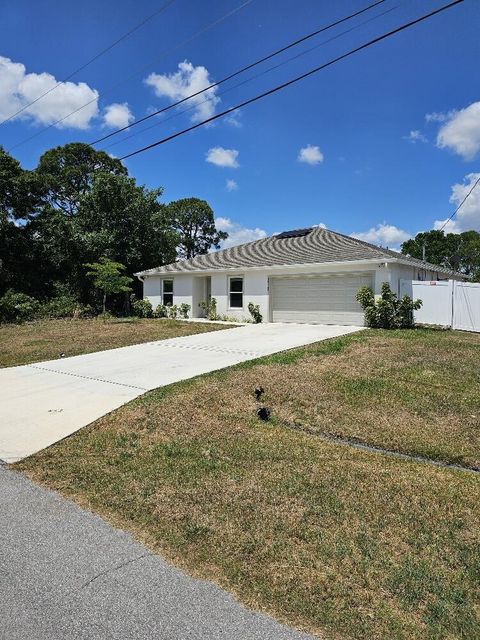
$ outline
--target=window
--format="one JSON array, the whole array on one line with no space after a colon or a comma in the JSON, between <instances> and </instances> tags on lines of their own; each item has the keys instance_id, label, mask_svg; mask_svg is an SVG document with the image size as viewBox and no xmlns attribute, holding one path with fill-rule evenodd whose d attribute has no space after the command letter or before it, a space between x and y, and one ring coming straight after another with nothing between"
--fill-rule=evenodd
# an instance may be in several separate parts
<instances>
[{"instance_id":1,"label":"window","mask_svg":"<svg viewBox=\"0 0 480 640\"><path fill-rule=\"evenodd\" d=\"M166 305L173 305L173 280L163 280L162 284L163 290L162 294L163 304Z\"/></svg>"},{"instance_id":2,"label":"window","mask_svg":"<svg viewBox=\"0 0 480 640\"><path fill-rule=\"evenodd\" d=\"M229 304L230 308L243 308L243 277L233 277L229 279Z\"/></svg>"}]
</instances>

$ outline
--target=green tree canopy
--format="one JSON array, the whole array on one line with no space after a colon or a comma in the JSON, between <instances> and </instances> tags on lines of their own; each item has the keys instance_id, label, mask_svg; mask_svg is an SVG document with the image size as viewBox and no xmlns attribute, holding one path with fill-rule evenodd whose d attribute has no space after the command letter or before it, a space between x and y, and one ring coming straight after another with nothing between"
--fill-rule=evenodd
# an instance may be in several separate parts
<instances>
[{"instance_id":1,"label":"green tree canopy","mask_svg":"<svg viewBox=\"0 0 480 640\"><path fill-rule=\"evenodd\" d=\"M0 295L9 288L42 299L62 293L75 296L79 302L92 303L91 283L83 265L97 263L100 256L125 266L125 274L130 276L137 271L175 261L178 256L190 257L218 246L227 234L216 230L213 211L205 201L191 198L164 205L160 200L164 188L150 189L136 184L120 161L83 143L72 143L46 151L33 171L25 171L18 161L0 148ZM136 279L132 285L138 294L141 286Z\"/></svg>"},{"instance_id":2,"label":"green tree canopy","mask_svg":"<svg viewBox=\"0 0 480 640\"><path fill-rule=\"evenodd\" d=\"M78 214L74 221L75 234L82 245L84 254L90 256L104 255L113 260L121 261L130 273L151 266L155 266L173 261L176 254L175 249L179 236L170 228L165 212L165 206L158 202L163 191L162 187L151 191L143 186L137 186L134 179L121 175L99 173L94 179L90 191L81 198Z\"/></svg>"},{"instance_id":3,"label":"green tree canopy","mask_svg":"<svg viewBox=\"0 0 480 640\"><path fill-rule=\"evenodd\" d=\"M221 241L228 237L227 233L216 229L213 210L206 201L195 198L186 198L170 202L166 208L169 221L171 225L179 234L178 255L182 258L191 258L198 254L205 254L213 247L218 249Z\"/></svg>"},{"instance_id":4,"label":"green tree canopy","mask_svg":"<svg viewBox=\"0 0 480 640\"><path fill-rule=\"evenodd\" d=\"M23 169L18 161L0 147L0 295L7 289L18 285L18 276L29 279L29 275L34 275L32 245L30 232L26 225L27 220L37 211L39 203L39 193L35 173Z\"/></svg>"},{"instance_id":5,"label":"green tree canopy","mask_svg":"<svg viewBox=\"0 0 480 640\"><path fill-rule=\"evenodd\" d=\"M51 206L60 209L67 215L73 215L77 213L81 197L90 191L94 177L100 173L108 173L116 175L127 175L127 170L118 159L113 158L103 151L98 151L86 143L71 143L49 150L41 156L36 172L41 181L45 202Z\"/></svg>"},{"instance_id":6,"label":"green tree canopy","mask_svg":"<svg viewBox=\"0 0 480 640\"><path fill-rule=\"evenodd\" d=\"M403 243L401 247L402 253L422 260L425 246L425 258L427 262L444 266L450 269L460 271L476 279L480 279L480 233L472 230L457 234L451 233L445 234L444 231L433 230L417 234L414 238Z\"/></svg>"}]
</instances>

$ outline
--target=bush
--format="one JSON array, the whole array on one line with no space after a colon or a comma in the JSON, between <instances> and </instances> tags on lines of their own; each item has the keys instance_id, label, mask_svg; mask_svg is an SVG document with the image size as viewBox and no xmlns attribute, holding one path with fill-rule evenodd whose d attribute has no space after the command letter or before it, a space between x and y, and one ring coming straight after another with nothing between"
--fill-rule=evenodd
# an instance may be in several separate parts
<instances>
[{"instance_id":1,"label":"bush","mask_svg":"<svg viewBox=\"0 0 480 640\"><path fill-rule=\"evenodd\" d=\"M412 300L409 296L405 295L400 299L391 289L389 284L385 282L382 285L380 298L376 301L372 289L368 287L363 287L358 290L356 298L364 310L365 323L368 327L389 329L398 328L410 328L414 326L414 319L413 312L422 306L422 300Z\"/></svg>"},{"instance_id":2,"label":"bush","mask_svg":"<svg viewBox=\"0 0 480 640\"><path fill-rule=\"evenodd\" d=\"M248 305L248 309L253 319L254 323L260 323L263 321L263 317L261 313L260 312L260 308L258 304L256 305L251 302Z\"/></svg>"},{"instance_id":3,"label":"bush","mask_svg":"<svg viewBox=\"0 0 480 640\"><path fill-rule=\"evenodd\" d=\"M133 314L140 318L151 318L153 315L153 310L152 305L149 300L142 299L140 300L135 300L132 305Z\"/></svg>"},{"instance_id":4,"label":"bush","mask_svg":"<svg viewBox=\"0 0 480 640\"><path fill-rule=\"evenodd\" d=\"M182 303L179 307L180 316L184 319L188 319L189 315L189 312L192 306L186 303Z\"/></svg>"},{"instance_id":5,"label":"bush","mask_svg":"<svg viewBox=\"0 0 480 640\"><path fill-rule=\"evenodd\" d=\"M80 305L74 297L68 294L64 294L51 299L42 305L41 312L42 317L47 318L56 319L54 318L76 317L83 315L87 312L87 308L82 305Z\"/></svg>"},{"instance_id":6,"label":"bush","mask_svg":"<svg viewBox=\"0 0 480 640\"><path fill-rule=\"evenodd\" d=\"M154 311L153 314L155 318L166 318L168 315L168 309L166 305L160 304L159 304Z\"/></svg>"},{"instance_id":7,"label":"bush","mask_svg":"<svg viewBox=\"0 0 480 640\"><path fill-rule=\"evenodd\" d=\"M217 310L217 303L216 299L212 297L209 301L204 301L199 303L200 308L204 310L208 319L213 321L218 319Z\"/></svg>"},{"instance_id":8,"label":"bush","mask_svg":"<svg viewBox=\"0 0 480 640\"><path fill-rule=\"evenodd\" d=\"M170 319L176 319L178 314L178 306L176 305L167 305L168 311L168 315Z\"/></svg>"},{"instance_id":9,"label":"bush","mask_svg":"<svg viewBox=\"0 0 480 640\"><path fill-rule=\"evenodd\" d=\"M0 322L8 323L9 322L22 322L35 319L39 313L41 306L39 301L34 298L23 293L18 293L9 288L0 299Z\"/></svg>"}]
</instances>

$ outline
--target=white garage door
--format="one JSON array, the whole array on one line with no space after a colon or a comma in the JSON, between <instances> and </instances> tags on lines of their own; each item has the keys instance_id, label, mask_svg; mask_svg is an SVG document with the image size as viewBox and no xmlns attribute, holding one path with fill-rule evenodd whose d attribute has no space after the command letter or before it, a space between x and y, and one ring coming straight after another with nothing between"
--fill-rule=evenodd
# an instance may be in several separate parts
<instances>
[{"instance_id":1,"label":"white garage door","mask_svg":"<svg viewBox=\"0 0 480 640\"><path fill-rule=\"evenodd\" d=\"M363 326L363 312L355 297L359 288L363 286L373 287L373 273L356 273L345 275L339 275L288 277L271 277L270 282L270 296L273 322L291 322L352 325Z\"/></svg>"}]
</instances>

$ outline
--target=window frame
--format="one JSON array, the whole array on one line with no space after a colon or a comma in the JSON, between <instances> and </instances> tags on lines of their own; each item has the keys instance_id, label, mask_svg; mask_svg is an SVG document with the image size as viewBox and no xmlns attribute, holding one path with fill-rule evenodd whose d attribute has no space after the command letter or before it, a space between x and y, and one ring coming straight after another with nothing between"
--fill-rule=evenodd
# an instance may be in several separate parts
<instances>
[{"instance_id":1,"label":"window frame","mask_svg":"<svg viewBox=\"0 0 480 640\"><path fill-rule=\"evenodd\" d=\"M244 297L245 293L244 286L244 275L237 275L233 276L228 276L228 310L235 310L244 309ZM232 306L231 302L231 298L232 294L241 295L241 302L242 300L241 306ZM241 280L241 291L231 291L231 284L233 280Z\"/></svg>"},{"instance_id":2,"label":"window frame","mask_svg":"<svg viewBox=\"0 0 480 640\"><path fill-rule=\"evenodd\" d=\"M162 304L165 306L169 305L173 306L174 302L174 279L172 278L164 278L162 279L161 290L161 294ZM165 282L170 282L172 283L171 292L165 292ZM171 296L171 302L165 302L165 295Z\"/></svg>"}]
</instances>

